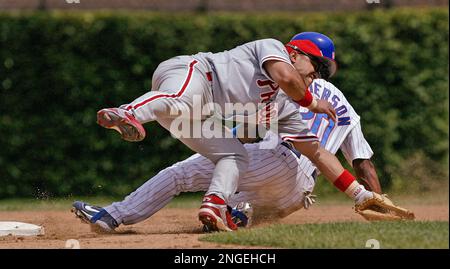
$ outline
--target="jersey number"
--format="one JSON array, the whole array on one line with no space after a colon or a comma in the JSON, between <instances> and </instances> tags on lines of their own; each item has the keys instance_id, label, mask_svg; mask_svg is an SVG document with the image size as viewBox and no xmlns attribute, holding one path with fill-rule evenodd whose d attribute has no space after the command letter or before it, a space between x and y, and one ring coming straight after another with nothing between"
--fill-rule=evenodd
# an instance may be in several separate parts
<instances>
[{"instance_id":1,"label":"jersey number","mask_svg":"<svg viewBox=\"0 0 450 269\"><path fill-rule=\"evenodd\" d=\"M328 125L327 126L322 135L319 139L320 142L322 147L325 147L330 135L335 126L335 122L329 119L327 115L322 113L320 114L316 114L310 111L309 112L301 113L303 120L307 120L308 121L312 119L313 119L313 121L310 132L317 136L318 136L318 132L323 123L324 124Z\"/></svg>"}]
</instances>

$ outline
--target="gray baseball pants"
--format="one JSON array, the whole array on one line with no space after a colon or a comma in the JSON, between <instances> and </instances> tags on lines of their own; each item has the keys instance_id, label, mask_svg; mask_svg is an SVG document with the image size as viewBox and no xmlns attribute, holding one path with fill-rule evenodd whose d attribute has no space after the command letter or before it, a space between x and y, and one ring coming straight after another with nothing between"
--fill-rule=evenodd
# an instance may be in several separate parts
<instances>
[{"instance_id":1,"label":"gray baseball pants","mask_svg":"<svg viewBox=\"0 0 450 269\"><path fill-rule=\"evenodd\" d=\"M213 98L211 82L207 75L210 71L206 65L189 56L177 56L161 63L154 72L152 80L152 91L148 92L130 103L120 107L131 111L139 122L143 124L155 120L163 127L168 130L187 146L210 160L215 164L212 180L206 195L211 194L216 194L227 202L236 191L239 179L244 175L248 167L248 157L245 149L238 139L232 137L227 129L222 126L215 137L206 136L202 133L198 136L198 128L206 128L204 124L211 119L215 107L208 106L214 102ZM201 113L200 117L192 111L201 107Z\"/></svg>"}]
</instances>

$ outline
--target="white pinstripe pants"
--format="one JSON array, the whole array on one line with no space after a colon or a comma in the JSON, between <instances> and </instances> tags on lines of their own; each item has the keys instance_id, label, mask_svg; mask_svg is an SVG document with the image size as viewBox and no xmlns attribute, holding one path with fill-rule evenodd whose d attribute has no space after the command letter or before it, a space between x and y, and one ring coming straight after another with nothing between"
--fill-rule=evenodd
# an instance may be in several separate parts
<instances>
[{"instance_id":1,"label":"white pinstripe pants","mask_svg":"<svg viewBox=\"0 0 450 269\"><path fill-rule=\"evenodd\" d=\"M232 196L229 205L233 206L241 201L252 203L255 210L255 216L271 214L277 217L284 217L303 207L303 192L312 191L315 183L311 175L305 175L298 164L298 158L285 146L279 145L274 149L259 149L259 144L246 144L245 147L248 153L250 161L249 168L244 176L240 181L237 189L238 193ZM191 192L206 191L210 185L215 165L209 160L198 153L185 160L177 163L163 170L121 201L113 203L105 208L118 222L127 225L136 223L147 219L166 205L176 196L183 192Z\"/></svg>"}]
</instances>

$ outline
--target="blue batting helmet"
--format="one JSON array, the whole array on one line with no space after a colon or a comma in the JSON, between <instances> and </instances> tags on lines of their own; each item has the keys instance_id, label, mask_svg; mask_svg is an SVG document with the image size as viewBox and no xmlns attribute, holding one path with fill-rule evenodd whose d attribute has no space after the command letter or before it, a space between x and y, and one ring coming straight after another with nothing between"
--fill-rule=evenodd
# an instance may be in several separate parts
<instances>
[{"instance_id":1,"label":"blue batting helmet","mask_svg":"<svg viewBox=\"0 0 450 269\"><path fill-rule=\"evenodd\" d=\"M320 55L312 55L317 58L321 62L325 68L322 68L321 73L322 77L326 79L334 75L337 69L337 64L335 60L335 49L333 41L327 36L323 34L315 32L303 32L295 35L290 41L299 40L308 40L314 43L320 51Z\"/></svg>"}]
</instances>

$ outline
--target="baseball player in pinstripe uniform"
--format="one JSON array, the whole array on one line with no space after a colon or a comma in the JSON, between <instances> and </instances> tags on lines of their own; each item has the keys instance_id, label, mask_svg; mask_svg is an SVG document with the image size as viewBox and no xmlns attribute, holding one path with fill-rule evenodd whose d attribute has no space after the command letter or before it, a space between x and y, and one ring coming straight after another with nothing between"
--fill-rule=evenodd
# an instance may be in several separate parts
<instances>
[{"instance_id":1,"label":"baseball player in pinstripe uniform","mask_svg":"<svg viewBox=\"0 0 450 269\"><path fill-rule=\"evenodd\" d=\"M338 119L336 123L329 119L326 114L316 114L291 102L287 96L280 92L275 101L279 104L279 116L281 137L275 149L261 149L259 143L245 144L245 148L249 157L249 167L244 176L239 182L236 193L230 197L229 205L233 207L240 204L247 203L251 204L254 211L253 219L276 218L282 218L301 208L307 208L314 202L314 198L311 194L319 171L310 160L294 149L290 142L296 135L295 130L302 130L297 127L300 114L313 135L317 136L322 146L334 154L340 149L359 177L368 189L381 194L381 190L375 169L370 159L373 153L361 130L360 118L341 91L332 84L322 79L315 79L309 89L316 98L323 98L330 101L337 112ZM214 173L214 163L199 154L196 154L163 170L121 201L102 208L81 202L74 202L75 213L83 220L99 228L103 231L112 231L120 224L128 225L143 221L151 216L166 205L176 196L182 192L207 191ZM238 210L233 210L232 214L236 223L245 226L251 219L251 211L241 215ZM348 193L358 203L358 198Z\"/></svg>"},{"instance_id":2,"label":"baseball player in pinstripe uniform","mask_svg":"<svg viewBox=\"0 0 450 269\"><path fill-rule=\"evenodd\" d=\"M190 117L187 122L193 126L198 122L203 123L216 113L217 106L223 118L230 116L226 112L227 104L257 104L258 108L270 105L275 99L281 88L291 101L315 113L325 113L335 122L336 113L330 100L314 98L308 87L314 79L320 77L328 80L336 71L336 63L334 59L334 43L326 36L320 33L307 32L296 35L287 45L275 39L265 39L246 43L231 50L218 53L200 53L189 56L178 56L161 63L153 74L152 90L130 103L117 108L106 108L97 112L97 121L102 127L114 129L120 133L123 139L130 141L141 141L145 136L145 130L142 124L154 120L173 133L172 125L186 109L189 113L198 105L193 104L196 97L200 100L202 114L200 118ZM199 137L178 137L185 145L209 159L214 165L213 175L199 211L199 220L211 229L229 231L237 229L236 225L232 222L229 207L231 197L238 188L240 180L247 172L249 161L248 152L238 139L231 136L207 138L203 135ZM314 163L327 179L342 191L350 193L356 197L372 198L373 194L356 181L354 176L344 169L336 157L321 146L316 135L310 133L307 126L299 118L296 124L296 134L283 138L292 142L293 147L306 156Z\"/></svg>"}]
</instances>

